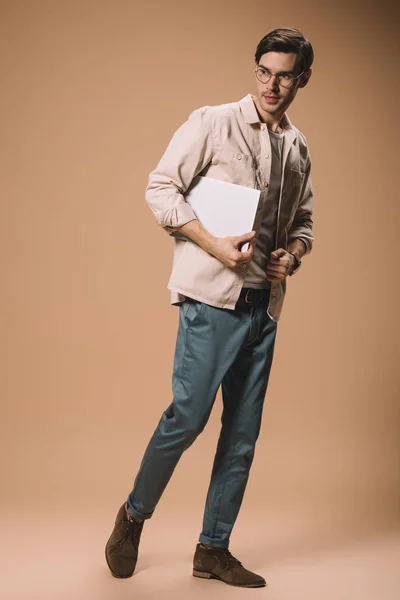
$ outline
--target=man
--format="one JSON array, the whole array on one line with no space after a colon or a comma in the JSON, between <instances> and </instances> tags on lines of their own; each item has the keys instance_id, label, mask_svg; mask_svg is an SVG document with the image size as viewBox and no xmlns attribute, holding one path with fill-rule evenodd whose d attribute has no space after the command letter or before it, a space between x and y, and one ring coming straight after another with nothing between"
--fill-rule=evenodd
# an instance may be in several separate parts
<instances>
[{"instance_id":1,"label":"man","mask_svg":"<svg viewBox=\"0 0 400 600\"><path fill-rule=\"evenodd\" d=\"M255 95L249 94L237 102L196 109L174 134L161 160L149 177L145 198L159 223L174 239L173 267L168 286L171 292L171 303L180 306L179 323L173 369L173 400L163 413L146 450L132 490L118 512L113 531L106 545L107 564L115 577L130 577L134 572L144 520L150 518L183 452L191 445L207 423L218 389L222 386L223 408L222 423L206 502L202 531L194 554L193 575L204 578L216 578L228 584L245 587L266 586L265 578L246 569L229 551L230 535L241 505L260 428L263 405L272 362L277 326L286 290L286 278L299 270L301 257L312 250L312 192L309 154L305 137L290 122L286 110L311 77L312 46L297 29L279 29L271 32L258 43L255 56ZM262 190L253 231L239 236L215 238L202 227L184 195L198 174ZM245 242L251 242L247 251L240 251Z\"/></svg>"}]
</instances>

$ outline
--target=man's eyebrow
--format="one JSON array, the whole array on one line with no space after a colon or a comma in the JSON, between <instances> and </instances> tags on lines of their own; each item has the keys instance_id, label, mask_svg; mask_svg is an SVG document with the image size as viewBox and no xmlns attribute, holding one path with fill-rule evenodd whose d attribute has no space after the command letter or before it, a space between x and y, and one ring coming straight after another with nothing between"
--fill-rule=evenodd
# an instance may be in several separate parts
<instances>
[{"instance_id":1,"label":"man's eyebrow","mask_svg":"<svg viewBox=\"0 0 400 600\"><path fill-rule=\"evenodd\" d=\"M285 75L290 74L288 75L292 75L295 73L292 71L282 71L276 74L277 75ZM268 68L269 67L264 66L261 64L259 64L259 67L269 72L270 72Z\"/></svg>"}]
</instances>

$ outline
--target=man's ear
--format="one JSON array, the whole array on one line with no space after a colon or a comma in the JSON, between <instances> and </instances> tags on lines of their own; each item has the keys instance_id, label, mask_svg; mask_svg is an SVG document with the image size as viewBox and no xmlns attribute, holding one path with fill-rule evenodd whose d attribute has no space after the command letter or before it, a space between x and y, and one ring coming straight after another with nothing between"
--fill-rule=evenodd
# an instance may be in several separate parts
<instances>
[{"instance_id":1,"label":"man's ear","mask_svg":"<svg viewBox=\"0 0 400 600\"><path fill-rule=\"evenodd\" d=\"M302 88L306 86L312 74L312 68L310 68L301 76L299 84L299 88Z\"/></svg>"}]
</instances>

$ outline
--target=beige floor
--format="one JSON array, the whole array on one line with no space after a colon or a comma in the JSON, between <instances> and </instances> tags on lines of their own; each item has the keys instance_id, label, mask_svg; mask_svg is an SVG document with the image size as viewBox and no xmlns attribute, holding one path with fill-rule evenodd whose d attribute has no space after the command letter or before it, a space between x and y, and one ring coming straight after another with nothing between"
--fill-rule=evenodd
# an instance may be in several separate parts
<instances>
[{"instance_id":1,"label":"beige floor","mask_svg":"<svg viewBox=\"0 0 400 600\"><path fill-rule=\"evenodd\" d=\"M168 505L159 507L152 520L146 523L142 538L139 562L134 576L127 580L116 580L109 572L104 559L104 546L113 522L112 508L102 509L89 515L67 512L58 517L54 512L40 512L25 516L5 512L1 514L2 545L2 570L0 596L3 600L103 600L201 598L210 593L214 599L255 597L276 600L400 600L400 526L369 530L365 528L350 532L348 526L322 526L316 522L268 514L255 513L237 522L230 548L246 567L259 572L267 579L268 587L254 590L237 589L217 581L200 580L191 576L192 556L198 533L198 515L186 513L172 519Z\"/></svg>"}]
</instances>

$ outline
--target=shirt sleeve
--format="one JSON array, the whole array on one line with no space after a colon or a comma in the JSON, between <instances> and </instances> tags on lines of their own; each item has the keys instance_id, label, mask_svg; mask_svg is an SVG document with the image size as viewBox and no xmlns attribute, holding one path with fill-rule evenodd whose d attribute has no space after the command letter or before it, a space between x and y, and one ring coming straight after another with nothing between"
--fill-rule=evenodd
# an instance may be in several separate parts
<instances>
[{"instance_id":1,"label":"shirt sleeve","mask_svg":"<svg viewBox=\"0 0 400 600\"><path fill-rule=\"evenodd\" d=\"M311 162L309 156L308 157L305 174L303 181L299 204L291 227L288 233L288 244L295 239L301 239L306 246L306 255L311 251L314 239L312 230L313 222L312 218L313 204L313 196L312 181L310 172L311 168Z\"/></svg>"},{"instance_id":2,"label":"shirt sleeve","mask_svg":"<svg viewBox=\"0 0 400 600\"><path fill-rule=\"evenodd\" d=\"M184 198L184 194L191 184L194 178L211 160L214 152L213 133L211 126L211 116L208 106L194 110L188 118L174 133L164 153L155 169L149 174L148 183L145 192L145 200L156 217L156 222L172 236L175 229L196 218L194 211Z\"/></svg>"}]
</instances>

